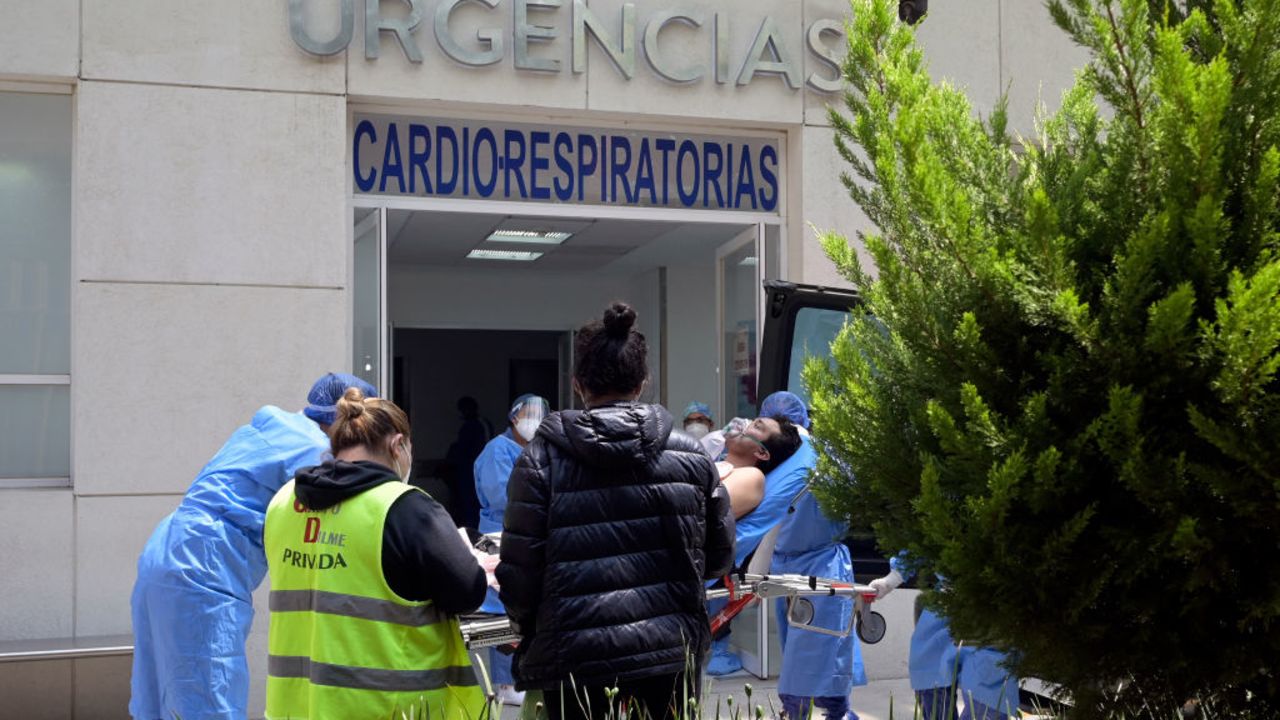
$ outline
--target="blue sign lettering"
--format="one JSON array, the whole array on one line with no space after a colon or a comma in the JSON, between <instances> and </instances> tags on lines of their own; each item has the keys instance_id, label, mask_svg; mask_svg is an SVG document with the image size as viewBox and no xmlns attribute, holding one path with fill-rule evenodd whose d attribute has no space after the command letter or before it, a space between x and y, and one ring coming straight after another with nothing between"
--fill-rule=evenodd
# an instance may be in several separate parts
<instances>
[{"instance_id":1,"label":"blue sign lettering","mask_svg":"<svg viewBox=\"0 0 1280 720\"><path fill-rule=\"evenodd\" d=\"M436 121L372 115L357 117L352 136L352 171L357 192L412 196L514 200L649 207L670 207L777 212L780 197L778 140L768 138L731 138L624 130L607 132L503 123Z\"/></svg>"},{"instance_id":2,"label":"blue sign lettering","mask_svg":"<svg viewBox=\"0 0 1280 720\"><path fill-rule=\"evenodd\" d=\"M366 193L372 190L377 179L377 169L372 170L367 176L361 173L361 139L366 137L370 143L377 143L377 136L373 124L368 120L361 120L357 125L354 133L353 148L353 164L356 185L359 190Z\"/></svg>"}]
</instances>

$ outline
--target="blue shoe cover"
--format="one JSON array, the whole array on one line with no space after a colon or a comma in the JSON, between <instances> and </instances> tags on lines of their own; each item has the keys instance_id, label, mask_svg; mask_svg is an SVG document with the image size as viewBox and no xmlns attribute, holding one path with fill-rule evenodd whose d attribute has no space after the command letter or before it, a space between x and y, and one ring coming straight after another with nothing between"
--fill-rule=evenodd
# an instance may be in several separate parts
<instances>
[{"instance_id":1,"label":"blue shoe cover","mask_svg":"<svg viewBox=\"0 0 1280 720\"><path fill-rule=\"evenodd\" d=\"M727 650L723 650L719 648L715 648L709 661L706 667L706 674L713 676L722 676L734 673L742 669L743 665L741 659L737 654Z\"/></svg>"}]
</instances>

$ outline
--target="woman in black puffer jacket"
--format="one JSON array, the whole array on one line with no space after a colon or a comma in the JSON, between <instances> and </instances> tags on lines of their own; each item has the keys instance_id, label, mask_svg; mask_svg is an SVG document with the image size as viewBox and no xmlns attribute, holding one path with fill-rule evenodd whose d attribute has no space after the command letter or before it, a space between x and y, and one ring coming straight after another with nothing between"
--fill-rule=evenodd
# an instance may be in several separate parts
<instances>
[{"instance_id":1,"label":"woman in black puffer jacket","mask_svg":"<svg viewBox=\"0 0 1280 720\"><path fill-rule=\"evenodd\" d=\"M701 663L710 641L703 580L725 575L733 561L734 526L728 496L700 443L673 430L672 416L661 406L636 402L648 377L644 336L633 328L637 314L626 304L614 303L599 320L582 327L575 340L574 387L587 409L562 411L548 417L518 460L510 478L498 577L501 599L522 638L513 668L519 689L543 689L549 718L605 717L608 705L604 689L619 688L613 703L632 702L655 718L671 717L686 690L696 697Z\"/></svg>"}]
</instances>

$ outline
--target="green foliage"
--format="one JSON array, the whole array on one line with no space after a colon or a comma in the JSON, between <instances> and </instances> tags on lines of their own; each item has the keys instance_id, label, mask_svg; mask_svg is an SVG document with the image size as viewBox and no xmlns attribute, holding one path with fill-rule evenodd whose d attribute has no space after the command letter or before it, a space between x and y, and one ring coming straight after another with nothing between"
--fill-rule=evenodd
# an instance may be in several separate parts
<instances>
[{"instance_id":1,"label":"green foliage","mask_svg":"<svg viewBox=\"0 0 1280 720\"><path fill-rule=\"evenodd\" d=\"M833 363L812 361L806 369L826 483L817 490L827 506L857 523L872 524L885 551L907 550L916 570L948 578L928 599L950 617L957 636L1011 650L1018 673L1060 683L1073 694L1082 715L1157 707L1163 715L1198 697L1226 716L1280 717L1280 432L1280 0L1050 0L1048 7L1058 25L1093 55L1056 114L1041 118L1034 138L1015 141L1007 129L1004 102L980 120L961 90L932 82L912 30L896 21L893 0L853 0L843 108L831 112L838 152L851 168L841 181L879 230L859 237L876 266L864 269L846 239L827 233L822 247L866 299L869 315L850 324L832 346Z\"/></svg>"}]
</instances>

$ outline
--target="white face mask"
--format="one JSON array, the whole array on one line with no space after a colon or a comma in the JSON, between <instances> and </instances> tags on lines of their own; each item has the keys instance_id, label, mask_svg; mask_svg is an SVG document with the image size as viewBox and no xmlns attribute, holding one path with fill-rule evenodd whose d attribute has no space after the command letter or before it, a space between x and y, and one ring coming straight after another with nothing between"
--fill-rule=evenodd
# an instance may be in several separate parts
<instances>
[{"instance_id":1,"label":"white face mask","mask_svg":"<svg viewBox=\"0 0 1280 720\"><path fill-rule=\"evenodd\" d=\"M709 428L704 423L690 423L683 426L686 433L694 438L699 440L706 436L709 432Z\"/></svg>"},{"instance_id":2,"label":"white face mask","mask_svg":"<svg viewBox=\"0 0 1280 720\"><path fill-rule=\"evenodd\" d=\"M400 473L400 464L398 460L393 459L396 463L395 471L400 475L402 482L408 483L411 477L412 465L412 457L408 445L401 443L401 449L402 453L407 459L404 472Z\"/></svg>"},{"instance_id":3,"label":"white face mask","mask_svg":"<svg viewBox=\"0 0 1280 720\"><path fill-rule=\"evenodd\" d=\"M540 421L536 419L525 418L517 421L515 425L516 432L527 442L533 439L537 430L540 425Z\"/></svg>"}]
</instances>

